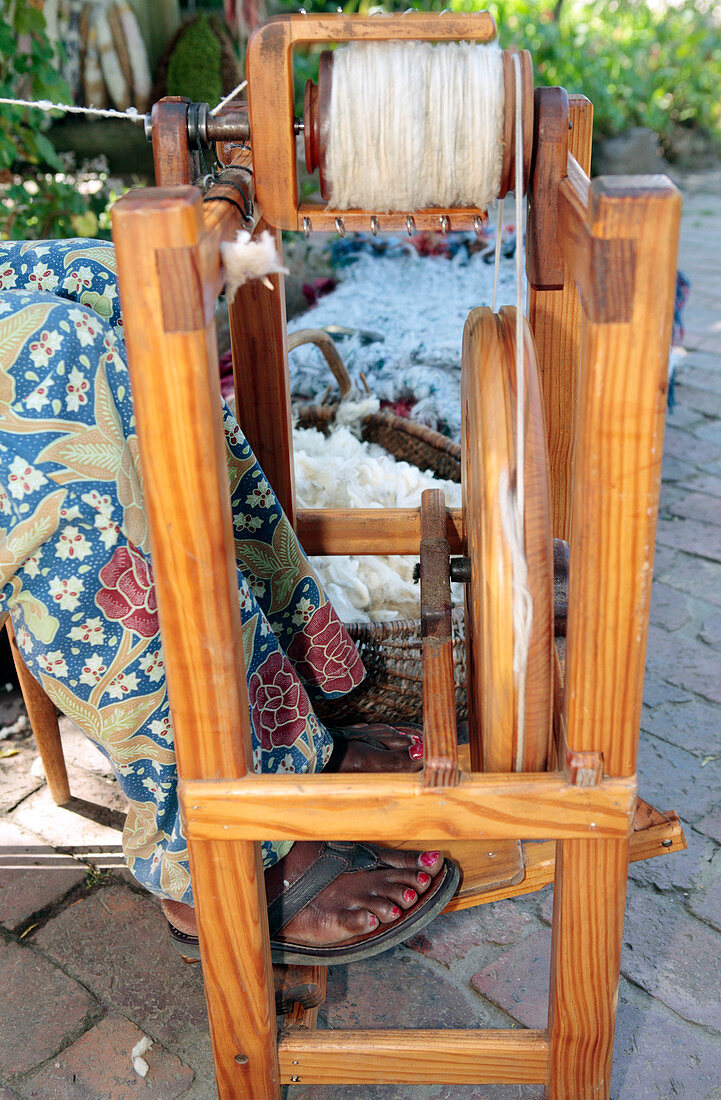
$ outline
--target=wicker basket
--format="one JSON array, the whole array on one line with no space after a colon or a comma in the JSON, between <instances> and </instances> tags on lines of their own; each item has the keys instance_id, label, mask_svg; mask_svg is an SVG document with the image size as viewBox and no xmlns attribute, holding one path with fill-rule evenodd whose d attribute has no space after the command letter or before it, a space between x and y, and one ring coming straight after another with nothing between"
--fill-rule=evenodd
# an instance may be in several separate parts
<instances>
[{"instance_id":1,"label":"wicker basket","mask_svg":"<svg viewBox=\"0 0 721 1100\"><path fill-rule=\"evenodd\" d=\"M422 723L422 696L421 621L413 620L344 624L357 647L366 669L366 677L359 687L343 698L313 704L318 716L330 722L374 721ZM381 411L363 418L361 432L363 440L379 444L394 457L433 472L439 478L460 482L461 450L459 445L432 429L388 412ZM342 399L352 388L349 376L331 337L323 330L301 330L289 336L289 350L306 343L316 343L338 382ZM452 613L455 693L458 720L467 718L466 663L463 610L457 607ZM336 414L338 403L300 405L295 411L299 426L329 432Z\"/></svg>"},{"instance_id":2,"label":"wicker basket","mask_svg":"<svg viewBox=\"0 0 721 1100\"><path fill-rule=\"evenodd\" d=\"M357 647L366 669L366 678L360 686L343 698L314 704L314 708L320 718L336 724L360 721L410 722L422 724L421 620L394 620L380 623L353 623L346 626ZM455 608L452 613L455 693L457 719L467 718L464 625L462 608Z\"/></svg>"},{"instance_id":3,"label":"wicker basket","mask_svg":"<svg viewBox=\"0 0 721 1100\"><path fill-rule=\"evenodd\" d=\"M433 429L386 411L366 415L361 422L361 435L364 441L378 443L396 459L407 461L422 470L430 470L439 478L461 483L461 446ZM352 387L346 368L330 335L322 330L304 329L290 335L288 339L289 351L305 343L314 343L322 353L338 383L341 399L349 393ZM328 433L338 411L338 403L323 403L301 405L294 410L299 427L316 429Z\"/></svg>"}]
</instances>

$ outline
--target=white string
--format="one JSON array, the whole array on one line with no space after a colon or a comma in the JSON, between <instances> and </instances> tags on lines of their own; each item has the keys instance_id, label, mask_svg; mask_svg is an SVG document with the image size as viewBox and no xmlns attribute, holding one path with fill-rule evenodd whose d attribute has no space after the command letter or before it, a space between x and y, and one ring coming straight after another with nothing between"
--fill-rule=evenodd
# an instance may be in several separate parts
<instances>
[{"instance_id":1,"label":"white string","mask_svg":"<svg viewBox=\"0 0 721 1100\"><path fill-rule=\"evenodd\" d=\"M65 113L78 114L94 117L117 118L136 123L144 124L146 115L138 112L137 108L131 106L124 111L117 110L110 108L104 109L52 102L48 100L39 100L35 101L19 98L0 97L0 104L26 107L47 112L55 110ZM246 79L238 85L209 112L214 116L248 85Z\"/></svg>"},{"instance_id":2,"label":"white string","mask_svg":"<svg viewBox=\"0 0 721 1100\"><path fill-rule=\"evenodd\" d=\"M405 42L355 43L335 51L325 160L331 185L330 205L337 209L357 208L382 212L397 210L409 212L431 206L445 207L468 206L486 210L500 190L504 106L502 53L498 44Z\"/></svg>"},{"instance_id":3,"label":"white string","mask_svg":"<svg viewBox=\"0 0 721 1100\"><path fill-rule=\"evenodd\" d=\"M495 314L496 308L496 295L501 253L503 212L504 208L504 198L499 198L497 206L496 239L495 244L494 274L491 309Z\"/></svg>"},{"instance_id":4,"label":"white string","mask_svg":"<svg viewBox=\"0 0 721 1100\"><path fill-rule=\"evenodd\" d=\"M23 99L0 97L0 104L4 104L27 107L47 112L54 110L63 112L87 115L97 117L118 118L137 123L144 123L146 116L139 113L135 107L129 107L124 111L79 106L52 102L47 100L32 101Z\"/></svg>"},{"instance_id":5,"label":"white string","mask_svg":"<svg viewBox=\"0 0 721 1100\"><path fill-rule=\"evenodd\" d=\"M214 116L218 114L220 110L233 100L236 95L247 87L247 80L244 80L239 84L213 108L210 110L210 115Z\"/></svg>"}]
</instances>

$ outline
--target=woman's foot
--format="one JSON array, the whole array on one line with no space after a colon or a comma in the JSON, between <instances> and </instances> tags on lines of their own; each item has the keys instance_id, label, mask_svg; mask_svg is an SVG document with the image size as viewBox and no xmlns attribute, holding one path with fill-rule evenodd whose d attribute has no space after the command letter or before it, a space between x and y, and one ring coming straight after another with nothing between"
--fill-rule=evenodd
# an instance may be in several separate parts
<instances>
[{"instance_id":1,"label":"woman's foot","mask_svg":"<svg viewBox=\"0 0 721 1100\"><path fill-rule=\"evenodd\" d=\"M423 767L423 739L420 731L412 727L395 727L380 723L351 725L342 729L330 729L334 742L334 749L329 762L324 770L332 772L417 772Z\"/></svg>"},{"instance_id":2,"label":"woman's foot","mask_svg":"<svg viewBox=\"0 0 721 1100\"><path fill-rule=\"evenodd\" d=\"M283 941L310 946L326 946L365 935L382 925L398 921L429 889L445 863L438 851L424 852L389 849L369 844L332 845L350 850L355 847L360 853L360 868L342 872L286 921L279 917L278 934ZM285 899L293 896L293 888L303 875L308 879L312 870L328 858L327 849L318 841L295 842L287 856L265 872L266 893L270 912L284 908Z\"/></svg>"},{"instance_id":3,"label":"woman's foot","mask_svg":"<svg viewBox=\"0 0 721 1100\"><path fill-rule=\"evenodd\" d=\"M387 849L373 844L333 843L298 841L287 856L265 872L265 879L272 939L281 953L286 947L308 951L308 961L313 962L313 952L337 949L336 945L349 945L363 957L371 952L363 951L363 937L392 933L394 924L399 926L394 940L376 949L383 950L410 936L441 910L454 892L457 881L457 870L436 851L426 852ZM176 945L185 955L192 955L193 939L197 949L197 926L194 909L189 905L163 900L162 907ZM423 903L445 886L443 896L432 909Z\"/></svg>"}]
</instances>

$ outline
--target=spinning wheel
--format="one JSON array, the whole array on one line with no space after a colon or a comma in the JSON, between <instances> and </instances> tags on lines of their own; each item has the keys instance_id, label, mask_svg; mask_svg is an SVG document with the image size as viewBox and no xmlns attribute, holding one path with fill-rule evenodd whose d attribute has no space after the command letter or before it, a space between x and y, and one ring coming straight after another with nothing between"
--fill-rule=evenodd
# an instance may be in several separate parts
<instances>
[{"instance_id":1,"label":"spinning wheel","mask_svg":"<svg viewBox=\"0 0 721 1100\"><path fill-rule=\"evenodd\" d=\"M212 303L223 285L219 247L240 225L311 230L479 229L486 212L473 204L337 209L298 202L295 139L306 125L309 163L323 165L324 113L337 63L324 62L321 90L308 89L305 121L293 119L292 47L298 43L400 40L489 42L496 32L490 15L415 14L369 18L299 15L270 21L248 45L249 107L207 121L205 129L228 169L204 197L184 187L131 193L119 201L112 219L146 487L162 634L181 781L179 793L191 856L219 1092L226 1099L277 1100L281 1083L545 1083L553 1100L599 1100L608 1096L628 860L684 847L679 828L657 816L647 833L633 833L637 802L635 778L679 210L678 193L664 178L589 181L591 104L558 88L536 91L531 141L530 67L523 57L503 56L503 86L525 88L520 112L506 101L500 121L500 194L513 178L512 138L524 113L523 176L529 174L529 319L523 334L523 479L517 477L515 311L474 310L466 328L463 358L464 510L428 509L294 513L285 320L281 286L243 285L229 310L242 427L310 554L417 553L422 534L439 566L433 623L447 619L449 552L471 559L467 598L471 727L471 767L458 747L444 679L444 630L430 638L427 751L424 774L273 776L253 774L227 483L219 417L207 391L216 377ZM292 1012L278 1040L258 841L329 838L485 848L530 842L523 881L507 878L502 888L457 896L457 908L539 888L555 876L551 995L547 1030L481 1031L316 1031L313 1013ZM161 184L175 183L187 168L188 104L154 108L153 137ZM571 549L566 675L552 645L552 534L569 537ZM513 607L526 584L534 604L527 653L520 653ZM512 491L520 479L525 486L520 514Z\"/></svg>"},{"instance_id":2,"label":"spinning wheel","mask_svg":"<svg viewBox=\"0 0 721 1100\"><path fill-rule=\"evenodd\" d=\"M544 418L533 336L525 319L523 328L525 495L523 523L528 590L532 607L530 634L520 670L514 668L518 642L514 628L514 585L518 585L509 526L512 522L511 496L516 480L516 357L515 308L504 308L497 314L483 307L471 312L464 331L462 374L463 517L471 568L466 593L467 674L472 767L489 772L542 771L548 766L551 729L553 613L553 562L549 474Z\"/></svg>"}]
</instances>

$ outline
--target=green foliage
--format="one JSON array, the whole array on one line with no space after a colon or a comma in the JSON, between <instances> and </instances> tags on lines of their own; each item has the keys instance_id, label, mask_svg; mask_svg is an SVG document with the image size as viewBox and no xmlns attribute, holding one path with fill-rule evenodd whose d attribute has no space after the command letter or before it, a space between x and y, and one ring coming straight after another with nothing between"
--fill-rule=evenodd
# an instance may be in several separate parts
<instances>
[{"instance_id":1,"label":"green foliage","mask_svg":"<svg viewBox=\"0 0 721 1100\"><path fill-rule=\"evenodd\" d=\"M221 69L222 63L221 44L206 15L201 14L183 32L169 60L167 78L167 94L187 96L194 102L206 102L212 104L219 102L223 95Z\"/></svg>"},{"instance_id":2,"label":"green foliage","mask_svg":"<svg viewBox=\"0 0 721 1100\"><path fill-rule=\"evenodd\" d=\"M40 172L27 177L16 176L0 190L0 239L59 239L77 236L110 239L110 206L117 196L108 175L107 165L101 160L78 171L73 166L71 157L63 154L60 172Z\"/></svg>"},{"instance_id":3,"label":"green foliage","mask_svg":"<svg viewBox=\"0 0 721 1100\"><path fill-rule=\"evenodd\" d=\"M106 165L75 168L71 158L59 156L46 134L51 118L46 111L0 104L0 239L39 239L81 236L110 238L108 203L113 199ZM43 14L26 0L0 0L0 96L8 98L41 99L71 103L71 95L66 83L54 68L54 49L47 36Z\"/></svg>"},{"instance_id":4,"label":"green foliage","mask_svg":"<svg viewBox=\"0 0 721 1100\"><path fill-rule=\"evenodd\" d=\"M668 143L676 126L692 127L706 132L721 146L721 9L707 0L690 0L677 6L652 6L640 0L535 0L427 0L413 5L420 10L474 11L488 8L496 19L502 44L528 48L532 53L536 84L560 85L573 92L584 92L594 103L594 131L599 135L613 135L637 125L649 127ZM344 10L368 14L371 9L402 10L408 6L406 0L346 0ZM307 77L317 74L317 54L310 53L296 61L297 92ZM309 11L335 11L335 0L319 0ZM276 0L275 11L298 10L294 0Z\"/></svg>"},{"instance_id":5,"label":"green foliage","mask_svg":"<svg viewBox=\"0 0 721 1100\"><path fill-rule=\"evenodd\" d=\"M647 126L668 142L676 125L692 126L714 136L721 146L721 28L709 8L701 2L659 10L634 0L581 0L560 6L559 17L554 19L554 9L525 0L498 0L493 6L502 39L531 50L538 83L564 86L570 91L582 91L594 102L594 128L597 134L611 135L638 125ZM454 7L466 1L450 0Z\"/></svg>"},{"instance_id":6,"label":"green foliage","mask_svg":"<svg viewBox=\"0 0 721 1100\"><path fill-rule=\"evenodd\" d=\"M25 0L0 0L0 96L8 98L49 99L58 102L71 102L68 86L53 67L53 48L46 35L44 15ZM17 163L46 164L56 168L61 167L56 152L44 132L51 121L45 113L34 109L0 105L0 169L12 169Z\"/></svg>"}]
</instances>

